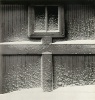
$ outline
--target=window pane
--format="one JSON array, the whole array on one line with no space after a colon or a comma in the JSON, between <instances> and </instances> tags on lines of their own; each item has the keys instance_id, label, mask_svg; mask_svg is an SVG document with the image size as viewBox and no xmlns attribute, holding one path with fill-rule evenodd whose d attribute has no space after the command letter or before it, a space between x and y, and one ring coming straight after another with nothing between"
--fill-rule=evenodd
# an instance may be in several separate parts
<instances>
[{"instance_id":1,"label":"window pane","mask_svg":"<svg viewBox=\"0 0 95 100\"><path fill-rule=\"evenodd\" d=\"M35 9L35 30L33 31L45 31L45 7L43 6L39 6L35 7L34 11Z\"/></svg>"},{"instance_id":2,"label":"window pane","mask_svg":"<svg viewBox=\"0 0 95 100\"><path fill-rule=\"evenodd\" d=\"M47 10L48 12L48 31L58 31L58 7L56 6L48 6Z\"/></svg>"}]
</instances>

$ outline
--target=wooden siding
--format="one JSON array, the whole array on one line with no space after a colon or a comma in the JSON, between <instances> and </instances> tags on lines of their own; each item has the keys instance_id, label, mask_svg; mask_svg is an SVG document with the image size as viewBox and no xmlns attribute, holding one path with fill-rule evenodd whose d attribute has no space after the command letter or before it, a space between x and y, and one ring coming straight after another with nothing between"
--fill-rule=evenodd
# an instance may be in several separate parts
<instances>
[{"instance_id":1,"label":"wooden siding","mask_svg":"<svg viewBox=\"0 0 95 100\"><path fill-rule=\"evenodd\" d=\"M80 5L76 4L74 5L67 5L65 11L66 22L67 34L66 32L67 36L67 40L77 40L90 39L94 39L95 37L95 7L92 5Z\"/></svg>"},{"instance_id":2,"label":"wooden siding","mask_svg":"<svg viewBox=\"0 0 95 100\"><path fill-rule=\"evenodd\" d=\"M22 41L28 40L27 36L28 38L28 7L25 5L1 5L2 13L2 41L4 42L8 41L6 42L13 41L20 41L24 40Z\"/></svg>"},{"instance_id":3,"label":"wooden siding","mask_svg":"<svg viewBox=\"0 0 95 100\"><path fill-rule=\"evenodd\" d=\"M76 85L88 85L95 84L95 55L63 55L59 56L53 56L54 72L54 89L59 87L61 86Z\"/></svg>"},{"instance_id":4,"label":"wooden siding","mask_svg":"<svg viewBox=\"0 0 95 100\"><path fill-rule=\"evenodd\" d=\"M41 56L36 55L32 56L34 55L4 55L3 58L3 93L10 92L16 90L18 90L22 88L31 88L40 87L41 85Z\"/></svg>"},{"instance_id":5,"label":"wooden siding","mask_svg":"<svg viewBox=\"0 0 95 100\"><path fill-rule=\"evenodd\" d=\"M43 90L50 91L52 90L52 84L53 86L54 84L54 89L60 86L75 85L82 85L95 84L95 44L63 44L65 43L60 44L52 43L52 37L42 37L42 45L41 43L35 44L32 42L29 44L20 44L22 43L16 44L15 40L16 41L30 41L28 37L28 6L24 5L2 5L2 23L1 27L2 31L2 42L8 42L13 41L10 43L1 43L0 46L1 49L0 56L3 55L0 62L3 63L3 70L0 76L0 81L4 81L0 84L3 85L3 93L4 93L16 90L23 88L27 88L40 87L42 86ZM87 39L94 39L95 32L94 28L95 24L95 16L94 7L89 5L78 5L74 4L76 5L70 5L64 6L65 8L65 24L66 28L65 35L64 39L70 40ZM50 54L45 54L46 52L50 52ZM63 40L63 38L61 38L61 43ZM57 40L53 40L54 43ZM42 60L41 58L40 54L41 56L42 54ZM37 37L35 36L36 41ZM2 65L1 67L0 69L2 69ZM52 83L53 80L53 84Z\"/></svg>"}]
</instances>

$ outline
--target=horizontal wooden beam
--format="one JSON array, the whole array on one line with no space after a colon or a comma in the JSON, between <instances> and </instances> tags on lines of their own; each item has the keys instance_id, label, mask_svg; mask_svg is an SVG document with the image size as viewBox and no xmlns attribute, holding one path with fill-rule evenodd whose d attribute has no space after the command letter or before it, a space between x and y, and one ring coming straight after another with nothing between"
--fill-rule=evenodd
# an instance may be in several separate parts
<instances>
[{"instance_id":1,"label":"horizontal wooden beam","mask_svg":"<svg viewBox=\"0 0 95 100\"><path fill-rule=\"evenodd\" d=\"M95 54L95 44L48 44L50 45L46 44L9 44L5 45L0 45L0 48L2 48L1 54L42 54L44 52L52 52L52 54Z\"/></svg>"}]
</instances>

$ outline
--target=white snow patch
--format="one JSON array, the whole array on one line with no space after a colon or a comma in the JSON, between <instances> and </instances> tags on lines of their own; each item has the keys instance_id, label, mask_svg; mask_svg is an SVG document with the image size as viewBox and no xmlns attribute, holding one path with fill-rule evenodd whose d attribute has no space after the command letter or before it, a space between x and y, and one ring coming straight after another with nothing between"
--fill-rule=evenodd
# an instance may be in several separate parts
<instances>
[{"instance_id":1,"label":"white snow patch","mask_svg":"<svg viewBox=\"0 0 95 100\"><path fill-rule=\"evenodd\" d=\"M52 43L53 44L95 44L95 40L73 40L69 41L60 41Z\"/></svg>"},{"instance_id":2,"label":"white snow patch","mask_svg":"<svg viewBox=\"0 0 95 100\"><path fill-rule=\"evenodd\" d=\"M18 41L14 42L4 42L0 43L0 45L4 45L11 44L42 44L42 42L37 42L27 41L23 41L19 42Z\"/></svg>"},{"instance_id":3,"label":"white snow patch","mask_svg":"<svg viewBox=\"0 0 95 100\"><path fill-rule=\"evenodd\" d=\"M5 94L1 94L0 96L0 100L95 100L95 85L90 85L86 86L81 86L65 87L61 87L51 92L43 92L41 88L27 89L23 89L19 91L15 91L10 93Z\"/></svg>"}]
</instances>

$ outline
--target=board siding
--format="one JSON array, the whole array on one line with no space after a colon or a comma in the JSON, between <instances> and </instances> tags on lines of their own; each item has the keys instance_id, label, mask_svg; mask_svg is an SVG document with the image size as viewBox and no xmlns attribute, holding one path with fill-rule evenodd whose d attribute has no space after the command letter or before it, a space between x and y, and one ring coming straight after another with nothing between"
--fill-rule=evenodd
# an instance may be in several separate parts
<instances>
[{"instance_id":1,"label":"board siding","mask_svg":"<svg viewBox=\"0 0 95 100\"><path fill-rule=\"evenodd\" d=\"M94 39L95 37L95 26L94 28L95 24L95 7L91 5L84 5L76 4L74 5L67 5L65 9L66 26L67 34L66 32L67 36L67 39L70 40L77 40L90 39Z\"/></svg>"},{"instance_id":2,"label":"board siding","mask_svg":"<svg viewBox=\"0 0 95 100\"><path fill-rule=\"evenodd\" d=\"M53 65L54 69L54 89L59 87L61 86L65 86L72 85L70 86L77 85L91 85L95 84L95 55L66 55L68 56L64 55L62 56L53 56L54 66Z\"/></svg>"},{"instance_id":3,"label":"board siding","mask_svg":"<svg viewBox=\"0 0 95 100\"><path fill-rule=\"evenodd\" d=\"M30 40L26 37L28 37L28 9L27 5L9 5L5 4L7 5L1 5L2 15L2 24L1 22L2 26L2 42L19 41L23 41Z\"/></svg>"},{"instance_id":4,"label":"board siding","mask_svg":"<svg viewBox=\"0 0 95 100\"><path fill-rule=\"evenodd\" d=\"M17 90L24 88L30 88L41 87L41 56L25 55L4 55L3 58L3 93L5 93Z\"/></svg>"}]
</instances>

